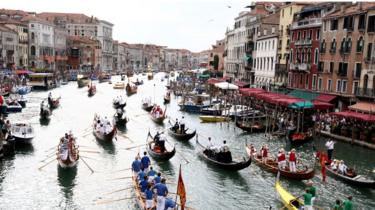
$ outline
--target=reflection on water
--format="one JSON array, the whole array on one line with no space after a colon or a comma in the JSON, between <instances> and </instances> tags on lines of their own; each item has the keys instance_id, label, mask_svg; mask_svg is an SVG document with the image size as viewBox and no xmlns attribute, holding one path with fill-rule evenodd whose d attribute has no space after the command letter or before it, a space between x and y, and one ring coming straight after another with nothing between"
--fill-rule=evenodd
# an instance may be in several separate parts
<instances>
[{"instance_id":1,"label":"reflection on water","mask_svg":"<svg viewBox=\"0 0 375 210\"><path fill-rule=\"evenodd\" d=\"M65 202L64 204L60 203L61 208L62 207L66 207L71 206L74 202L73 195L74 187L76 186L75 181L75 180L77 173L77 167L69 168L63 168L58 165L57 164L58 181L60 188L61 192L63 195Z\"/></svg>"}]
</instances>

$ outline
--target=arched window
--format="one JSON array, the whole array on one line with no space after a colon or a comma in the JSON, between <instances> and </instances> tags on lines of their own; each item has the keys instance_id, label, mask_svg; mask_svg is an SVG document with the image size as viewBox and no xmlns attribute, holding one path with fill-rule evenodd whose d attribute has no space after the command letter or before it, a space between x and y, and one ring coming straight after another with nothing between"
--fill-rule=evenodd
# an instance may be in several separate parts
<instances>
[{"instance_id":1,"label":"arched window","mask_svg":"<svg viewBox=\"0 0 375 210\"><path fill-rule=\"evenodd\" d=\"M315 51L314 60L314 64L317 64L318 62L319 51L316 47Z\"/></svg>"},{"instance_id":2,"label":"arched window","mask_svg":"<svg viewBox=\"0 0 375 210\"><path fill-rule=\"evenodd\" d=\"M333 53L336 52L336 40L335 37L332 41L331 46L331 50L329 51Z\"/></svg>"},{"instance_id":3,"label":"arched window","mask_svg":"<svg viewBox=\"0 0 375 210\"><path fill-rule=\"evenodd\" d=\"M289 62L293 63L293 48L292 50L291 48L290 53L289 60L290 58Z\"/></svg>"},{"instance_id":4,"label":"arched window","mask_svg":"<svg viewBox=\"0 0 375 210\"><path fill-rule=\"evenodd\" d=\"M340 52L345 52L346 51L345 47L346 49L346 41L345 37L344 37L341 42L341 45Z\"/></svg>"},{"instance_id":5,"label":"arched window","mask_svg":"<svg viewBox=\"0 0 375 210\"><path fill-rule=\"evenodd\" d=\"M320 48L321 52L325 52L326 47L326 43L324 38L321 43L321 48L320 46L321 50Z\"/></svg>"},{"instance_id":6,"label":"arched window","mask_svg":"<svg viewBox=\"0 0 375 210\"><path fill-rule=\"evenodd\" d=\"M304 63L305 59L305 52L306 51L302 50L301 61L301 63Z\"/></svg>"},{"instance_id":7,"label":"arched window","mask_svg":"<svg viewBox=\"0 0 375 210\"><path fill-rule=\"evenodd\" d=\"M31 39L34 40L35 39L35 35L33 31L31 34Z\"/></svg>"},{"instance_id":8,"label":"arched window","mask_svg":"<svg viewBox=\"0 0 375 210\"><path fill-rule=\"evenodd\" d=\"M364 44L364 40L362 36L360 37L359 38L357 42L356 52L362 52L363 50Z\"/></svg>"},{"instance_id":9,"label":"arched window","mask_svg":"<svg viewBox=\"0 0 375 210\"><path fill-rule=\"evenodd\" d=\"M352 39L349 37L346 42L346 52L349 53L351 52L352 43Z\"/></svg>"},{"instance_id":10,"label":"arched window","mask_svg":"<svg viewBox=\"0 0 375 210\"><path fill-rule=\"evenodd\" d=\"M368 76L367 73L364 77L363 92L365 95L367 94L368 90Z\"/></svg>"},{"instance_id":11,"label":"arched window","mask_svg":"<svg viewBox=\"0 0 375 210\"><path fill-rule=\"evenodd\" d=\"M307 63L311 63L311 50L309 49L307 53Z\"/></svg>"},{"instance_id":12,"label":"arched window","mask_svg":"<svg viewBox=\"0 0 375 210\"><path fill-rule=\"evenodd\" d=\"M35 56L36 54L36 50L35 46L31 46L30 52L32 56Z\"/></svg>"}]
</instances>

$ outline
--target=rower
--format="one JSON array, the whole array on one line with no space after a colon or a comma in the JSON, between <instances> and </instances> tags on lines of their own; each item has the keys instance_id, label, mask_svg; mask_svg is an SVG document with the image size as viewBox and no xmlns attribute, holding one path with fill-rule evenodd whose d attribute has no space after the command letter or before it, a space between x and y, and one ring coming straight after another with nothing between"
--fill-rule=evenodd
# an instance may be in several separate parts
<instances>
[{"instance_id":1,"label":"rower","mask_svg":"<svg viewBox=\"0 0 375 210\"><path fill-rule=\"evenodd\" d=\"M176 117L176 121L173 127L174 132L177 133L178 130L180 125L179 124L178 120Z\"/></svg>"},{"instance_id":2,"label":"rower","mask_svg":"<svg viewBox=\"0 0 375 210\"><path fill-rule=\"evenodd\" d=\"M309 191L309 193L312 195L311 204L313 207L314 203L316 196L316 188L317 187L313 186L313 181L309 180L307 184Z\"/></svg>"},{"instance_id":3,"label":"rower","mask_svg":"<svg viewBox=\"0 0 375 210\"><path fill-rule=\"evenodd\" d=\"M165 210L165 199L168 194L168 189L166 185L165 184L166 181L165 178L162 178L161 183L156 184L152 189L156 189L157 199L157 201L156 210Z\"/></svg>"},{"instance_id":4,"label":"rower","mask_svg":"<svg viewBox=\"0 0 375 210\"><path fill-rule=\"evenodd\" d=\"M48 97L48 102L51 103L52 101L52 94L53 93L49 92Z\"/></svg>"},{"instance_id":5,"label":"rower","mask_svg":"<svg viewBox=\"0 0 375 210\"><path fill-rule=\"evenodd\" d=\"M304 199L304 210L313 210L312 201L312 194L310 193L308 188L305 189L305 194L303 195Z\"/></svg>"},{"instance_id":6,"label":"rower","mask_svg":"<svg viewBox=\"0 0 375 210\"><path fill-rule=\"evenodd\" d=\"M146 202L146 210L151 210L153 206L153 193L151 189L151 185L152 187L151 183L148 183L148 184L147 188L145 192Z\"/></svg>"},{"instance_id":7,"label":"rower","mask_svg":"<svg viewBox=\"0 0 375 210\"><path fill-rule=\"evenodd\" d=\"M211 137L208 137L208 143L206 149L211 150L213 147L212 140L211 142Z\"/></svg>"},{"instance_id":8,"label":"rower","mask_svg":"<svg viewBox=\"0 0 375 210\"><path fill-rule=\"evenodd\" d=\"M174 210L176 207L176 203L170 198L166 198L165 203L165 210Z\"/></svg>"},{"instance_id":9,"label":"rower","mask_svg":"<svg viewBox=\"0 0 375 210\"><path fill-rule=\"evenodd\" d=\"M161 153L164 153L166 149L165 146L166 137L165 136L162 131L159 139L159 144Z\"/></svg>"},{"instance_id":10,"label":"rower","mask_svg":"<svg viewBox=\"0 0 375 210\"><path fill-rule=\"evenodd\" d=\"M153 181L155 185L161 182L161 174L162 173L158 172L156 177L155 177Z\"/></svg>"},{"instance_id":11,"label":"rower","mask_svg":"<svg viewBox=\"0 0 375 210\"><path fill-rule=\"evenodd\" d=\"M289 168L290 172L294 172L295 174L296 170L296 163L297 159L296 154L296 150L294 149L293 148L289 154Z\"/></svg>"},{"instance_id":12,"label":"rower","mask_svg":"<svg viewBox=\"0 0 375 210\"><path fill-rule=\"evenodd\" d=\"M227 145L225 140L224 139L223 144L220 149L219 158L223 162L228 163L232 162L232 158L231 153L228 146Z\"/></svg>"},{"instance_id":13,"label":"rower","mask_svg":"<svg viewBox=\"0 0 375 210\"><path fill-rule=\"evenodd\" d=\"M160 138L160 134L158 130L156 134L154 137L155 144L158 145L159 140Z\"/></svg>"},{"instance_id":14,"label":"rower","mask_svg":"<svg viewBox=\"0 0 375 210\"><path fill-rule=\"evenodd\" d=\"M152 169L154 168L151 166L150 165L150 169L147 174L149 179L149 183L150 182L154 179L156 175L156 171Z\"/></svg>"},{"instance_id":15,"label":"rower","mask_svg":"<svg viewBox=\"0 0 375 210\"><path fill-rule=\"evenodd\" d=\"M144 178L146 175L146 173L145 173L143 168L141 167L139 172L138 175L138 180L139 182L143 180L144 180Z\"/></svg>"},{"instance_id":16,"label":"rower","mask_svg":"<svg viewBox=\"0 0 375 210\"><path fill-rule=\"evenodd\" d=\"M284 151L284 149L280 149L277 156L278 163L278 167L280 170L284 170L286 165L286 157Z\"/></svg>"},{"instance_id":17,"label":"rower","mask_svg":"<svg viewBox=\"0 0 375 210\"><path fill-rule=\"evenodd\" d=\"M141 162L139 161L139 157L137 156L136 155L135 159L132 164L133 177L137 177L139 172L140 172L141 166Z\"/></svg>"},{"instance_id":18,"label":"rower","mask_svg":"<svg viewBox=\"0 0 375 210\"><path fill-rule=\"evenodd\" d=\"M142 179L139 183L140 188L142 193L146 193L145 192L148 186L148 179L146 174L144 177L144 179Z\"/></svg>"},{"instance_id":19,"label":"rower","mask_svg":"<svg viewBox=\"0 0 375 210\"><path fill-rule=\"evenodd\" d=\"M267 145L263 145L265 146L262 146L261 152L262 162L265 163L267 162L268 156L268 149Z\"/></svg>"},{"instance_id":20,"label":"rower","mask_svg":"<svg viewBox=\"0 0 375 210\"><path fill-rule=\"evenodd\" d=\"M151 163L149 157L148 158L147 153L145 150L144 155L141 159L141 164L142 164L141 166L144 170L145 173L148 173L148 169Z\"/></svg>"},{"instance_id":21,"label":"rower","mask_svg":"<svg viewBox=\"0 0 375 210\"><path fill-rule=\"evenodd\" d=\"M185 133L185 127L184 116L182 116L182 119L180 121L180 133L183 134Z\"/></svg>"}]
</instances>

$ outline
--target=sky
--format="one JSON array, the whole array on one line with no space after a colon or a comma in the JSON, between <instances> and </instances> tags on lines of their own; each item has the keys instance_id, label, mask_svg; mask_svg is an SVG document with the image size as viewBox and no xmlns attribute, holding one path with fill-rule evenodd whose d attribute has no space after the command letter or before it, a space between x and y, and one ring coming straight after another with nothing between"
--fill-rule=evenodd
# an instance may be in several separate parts
<instances>
[{"instance_id":1,"label":"sky","mask_svg":"<svg viewBox=\"0 0 375 210\"><path fill-rule=\"evenodd\" d=\"M155 44L169 47L170 48L182 48L197 52L208 49L218 40L224 38L227 27L233 27L235 17L242 11L249 11L245 7L252 2L248 0L147 0L1 0L0 8L11 9L17 9L36 12L52 12L83 13L88 16L92 15L99 18L114 23L113 38L121 42Z\"/></svg>"}]
</instances>

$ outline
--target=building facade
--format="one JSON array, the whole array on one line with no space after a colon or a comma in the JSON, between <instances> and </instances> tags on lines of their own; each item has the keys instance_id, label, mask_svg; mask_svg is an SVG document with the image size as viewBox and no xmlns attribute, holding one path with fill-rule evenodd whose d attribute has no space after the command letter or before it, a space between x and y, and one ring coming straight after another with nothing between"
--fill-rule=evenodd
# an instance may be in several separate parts
<instances>
[{"instance_id":1,"label":"building facade","mask_svg":"<svg viewBox=\"0 0 375 210\"><path fill-rule=\"evenodd\" d=\"M1 68L15 69L16 65L18 61L18 50L17 52L18 44L18 35L16 31L14 31L6 26L0 25L0 62Z\"/></svg>"},{"instance_id":2,"label":"building facade","mask_svg":"<svg viewBox=\"0 0 375 210\"><path fill-rule=\"evenodd\" d=\"M96 71L101 70L97 68L99 66L102 59L101 48L101 44L98 40L85 37L73 36L69 36L67 40L67 51L68 59L67 61L68 65L68 69L79 70L89 72Z\"/></svg>"},{"instance_id":3,"label":"building facade","mask_svg":"<svg viewBox=\"0 0 375 210\"><path fill-rule=\"evenodd\" d=\"M18 36L18 45L16 50L18 55L18 60L14 61L17 68L26 68L28 65L28 28L27 24L25 24L19 21L11 20L7 20L9 21L2 22L3 25L17 32Z\"/></svg>"},{"instance_id":4,"label":"building facade","mask_svg":"<svg viewBox=\"0 0 375 210\"><path fill-rule=\"evenodd\" d=\"M210 53L209 62L209 69L212 70L219 71L223 71L224 69L224 58L225 44L225 40L223 39L221 40L217 40L215 45L212 45L212 49Z\"/></svg>"}]
</instances>

